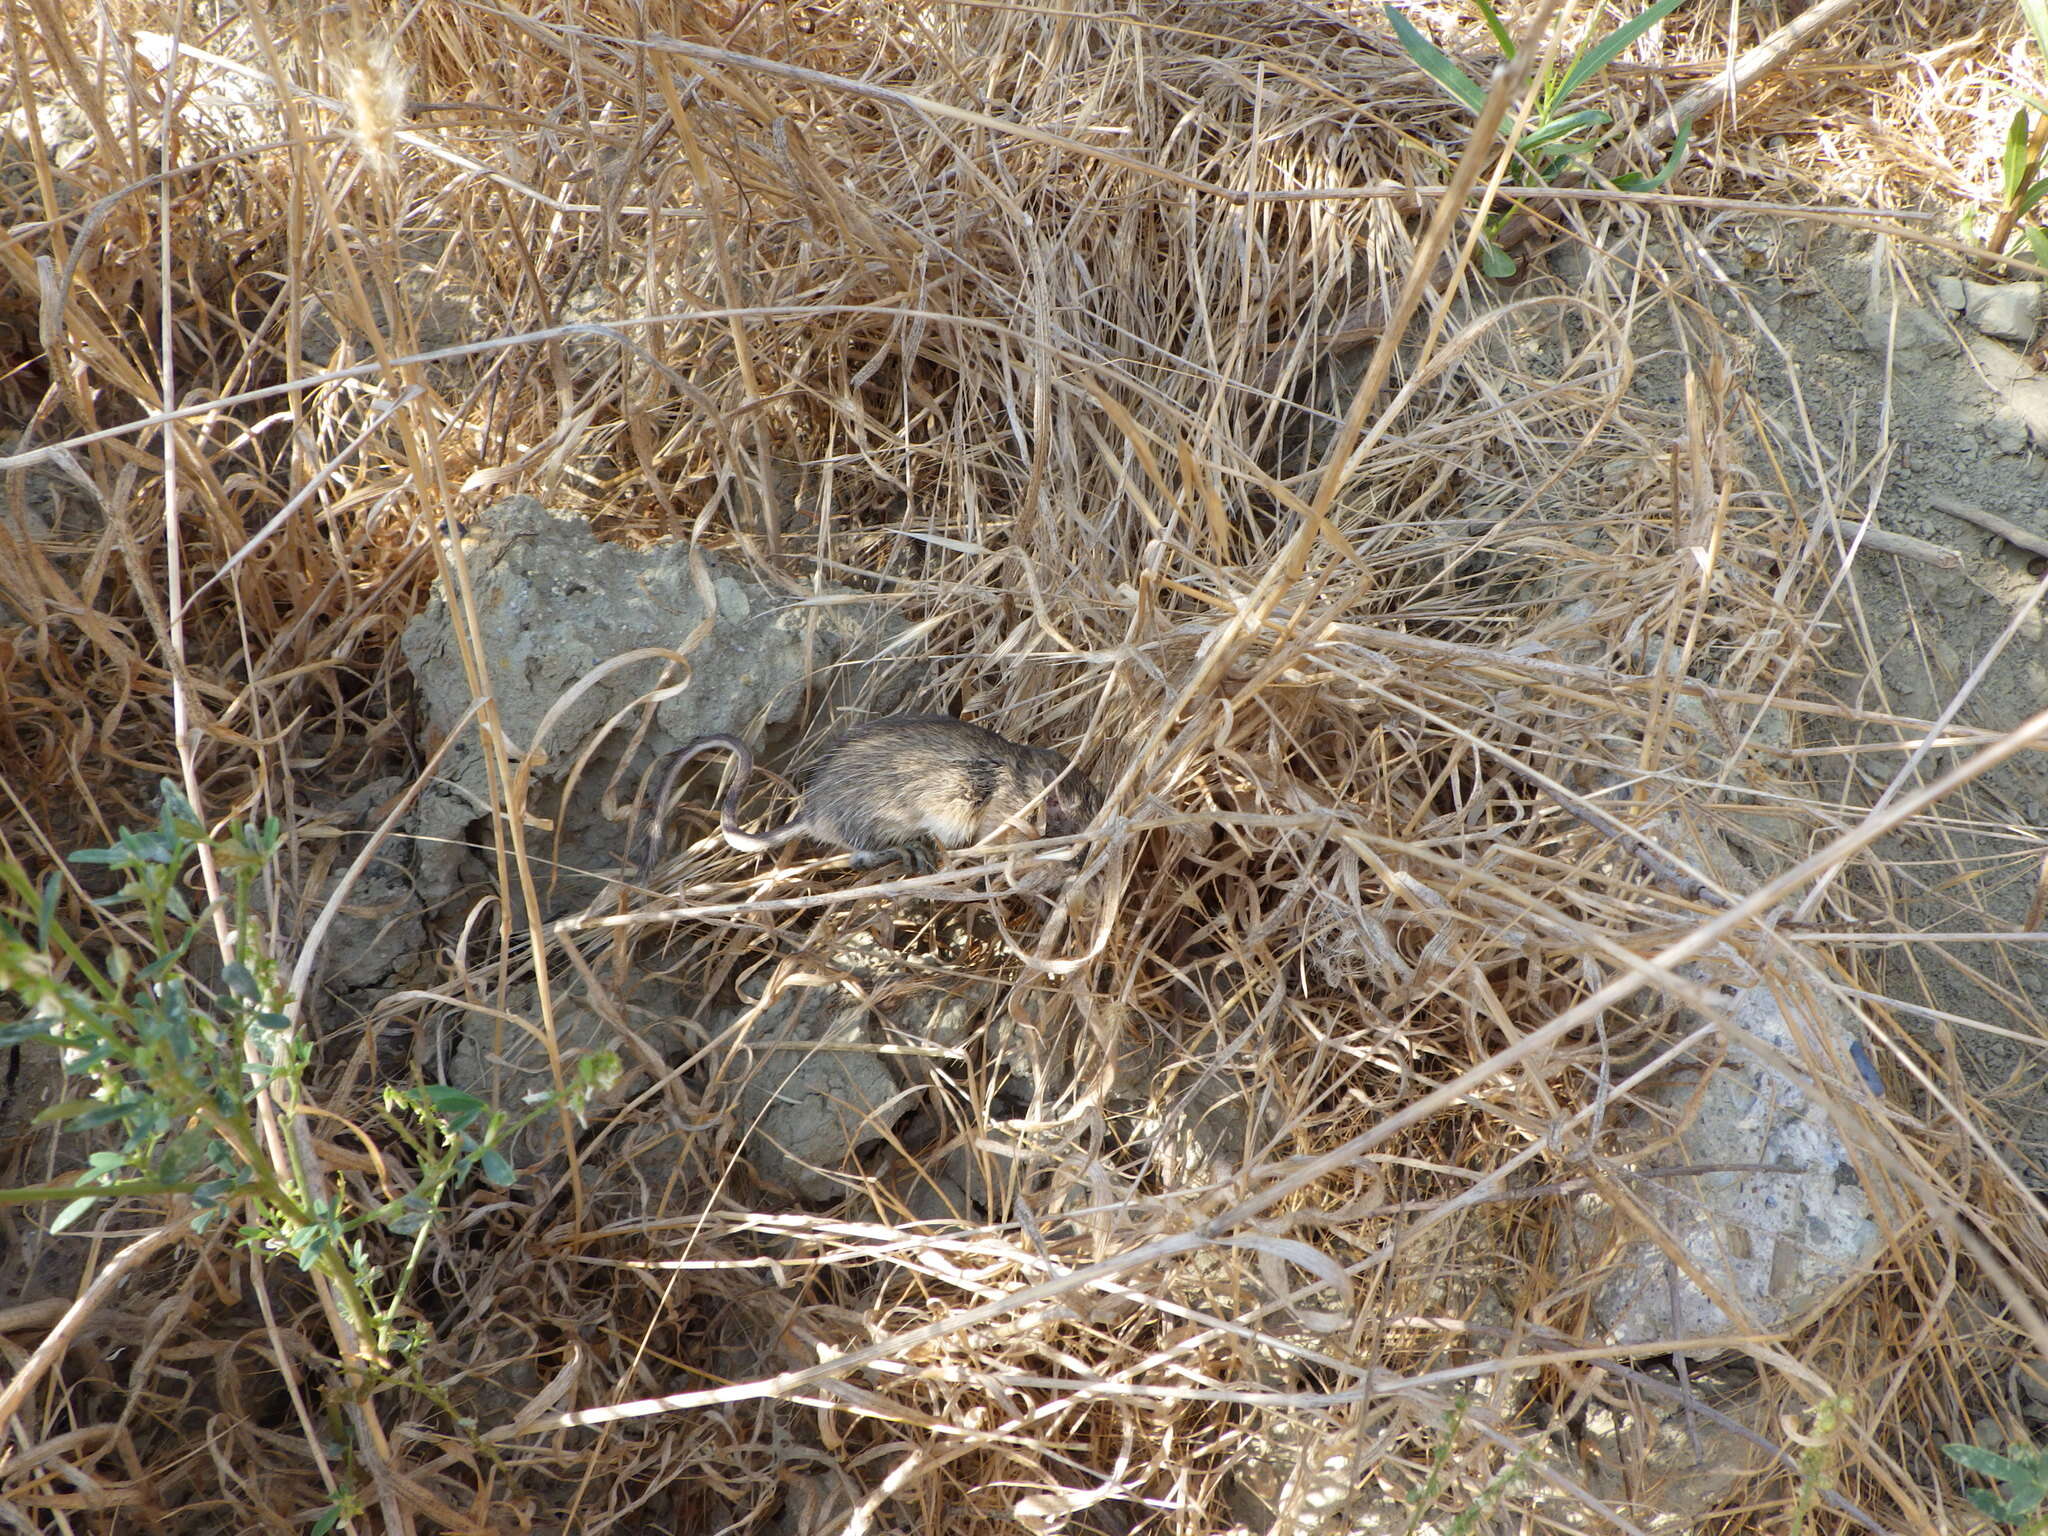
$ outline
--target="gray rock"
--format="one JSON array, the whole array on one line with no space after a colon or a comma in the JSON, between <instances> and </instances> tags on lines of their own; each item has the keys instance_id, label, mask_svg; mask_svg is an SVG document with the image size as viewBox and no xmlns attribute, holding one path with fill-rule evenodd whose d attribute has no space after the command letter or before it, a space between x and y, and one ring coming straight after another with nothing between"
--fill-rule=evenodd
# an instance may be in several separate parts
<instances>
[{"instance_id":1,"label":"gray rock","mask_svg":"<svg viewBox=\"0 0 2048 1536\"><path fill-rule=\"evenodd\" d=\"M1811 818L1793 785L1777 778L1794 745L1793 714L1777 707L1762 709L1754 718L1725 721L1699 699L1681 695L1672 702L1673 717L1691 729L1716 783L1726 785L1729 802L1744 808L1722 828L1728 846L1741 860L1741 866L1718 866L1711 870L1718 878L1733 879L1734 888L1748 888L1753 881L1743 878L1742 865L1756 875L1775 876L1804 853ZM1662 833L1679 846L1693 838L1676 818ZM1735 786L1756 785L1755 794ZM1710 846L1703 849L1711 857L1715 850Z\"/></svg>"},{"instance_id":2,"label":"gray rock","mask_svg":"<svg viewBox=\"0 0 2048 1536\"><path fill-rule=\"evenodd\" d=\"M2015 415L2001 412L1984 429L1985 434L1999 453L2009 456L2017 456L2026 452L2030 444L2030 434L2025 424Z\"/></svg>"},{"instance_id":3,"label":"gray rock","mask_svg":"<svg viewBox=\"0 0 2048 1536\"><path fill-rule=\"evenodd\" d=\"M2038 1357L2022 1364L2018 1370L2018 1378L2021 1391L2027 1402L2036 1408L2048 1410L2048 1359Z\"/></svg>"},{"instance_id":4,"label":"gray rock","mask_svg":"<svg viewBox=\"0 0 2048 1536\"><path fill-rule=\"evenodd\" d=\"M723 1009L722 1025L745 1024L729 1073L739 1076L734 1102L748 1158L759 1175L810 1200L825 1201L842 1195L862 1151L879 1142L897 1118L915 1106L925 1089L914 1070L916 1056L884 1057L883 1046L908 1044L919 1049L947 1051L964 1038L995 992L993 986L950 984L937 974L929 958L898 954L863 934L842 938L831 959L844 980L821 979L815 962L794 962L779 969L762 1002L747 1009ZM948 1180L963 1170L943 1168L936 1176ZM891 1060L902 1063L903 1079L890 1067Z\"/></svg>"},{"instance_id":5,"label":"gray rock","mask_svg":"<svg viewBox=\"0 0 2048 1536\"><path fill-rule=\"evenodd\" d=\"M991 1219L1001 1220L1012 1211L1022 1160L991 1140L970 1150L956 1145L929 1167L911 1170L910 1178L899 1181L899 1194L914 1219L936 1225L957 1224L973 1225Z\"/></svg>"},{"instance_id":6,"label":"gray rock","mask_svg":"<svg viewBox=\"0 0 2048 1536\"><path fill-rule=\"evenodd\" d=\"M1577 286L1584 282L1592 268L1592 259L1588 247L1567 241L1555 247L1547 257L1552 274L1568 285Z\"/></svg>"},{"instance_id":7,"label":"gray rock","mask_svg":"<svg viewBox=\"0 0 2048 1536\"><path fill-rule=\"evenodd\" d=\"M1725 1502L1730 1491L1771 1464L1768 1452L1727 1420L1766 1440L1776 1428L1772 1398L1742 1379L1742 1370L1699 1366L1689 1369L1687 1393L1721 1417L1689 1412L1664 1396L1641 1392L1639 1412L1624 1407L1631 1393L1604 1394L1588 1404L1571 1460L1553 1462L1561 1472L1581 1478L1587 1490L1631 1519L1649 1536L1687 1536ZM1560 1529L1609 1529L1584 1524L1586 1511L1573 1499L1541 1499Z\"/></svg>"},{"instance_id":8,"label":"gray rock","mask_svg":"<svg viewBox=\"0 0 2048 1536\"><path fill-rule=\"evenodd\" d=\"M739 1086L735 1108L742 1122L746 1156L763 1180L791 1189L805 1199L827 1201L842 1193L844 1180L861 1150L880 1141L909 1102L881 1058L867 1026L867 1009L833 985L803 987L777 994L745 1030L746 1075Z\"/></svg>"},{"instance_id":9,"label":"gray rock","mask_svg":"<svg viewBox=\"0 0 2048 1536\"><path fill-rule=\"evenodd\" d=\"M514 496L489 509L462 546L474 599L481 655L515 769L523 754L533 763L525 810L554 823L551 837L529 836L564 873L617 867L625 829L602 812L604 788L622 764L644 700L666 688L632 769L704 733L727 732L759 739L762 729L792 721L813 678L849 678L853 669L835 668L867 634L890 628L872 605L843 592L798 599L771 592L714 557L702 556L705 584L700 590L686 545L641 550L600 542L580 516L554 513L532 497ZM455 730L473 700L445 594L437 590L429 605L405 630L401 643L420 689L430 740ZM492 805L489 771L473 724L443 764L442 782L421 799L420 823L461 846L465 829ZM654 656L590 678L620 655L652 647L686 654L683 669ZM567 877L552 889L558 911L594 894L594 881ZM587 749L569 806L560 806L560 793ZM438 891L457 877L446 867L426 881ZM467 833L470 844L488 844L488 829Z\"/></svg>"},{"instance_id":10,"label":"gray rock","mask_svg":"<svg viewBox=\"0 0 2048 1536\"><path fill-rule=\"evenodd\" d=\"M72 455L67 455L12 473L0 482L0 520L12 534L72 581L81 580L94 559L102 558L106 513L98 491ZM0 432L0 452L13 453L49 446L46 438L27 432ZM43 597L26 614L0 601L0 626L39 622L51 604ZM31 582L28 591L36 591L41 583Z\"/></svg>"},{"instance_id":11,"label":"gray rock","mask_svg":"<svg viewBox=\"0 0 2048 1536\"><path fill-rule=\"evenodd\" d=\"M2031 341L2040 321L2042 286L2037 282L1988 284L1966 281L1961 284L1965 295L1964 309L1969 322L1986 335L2023 344Z\"/></svg>"},{"instance_id":12,"label":"gray rock","mask_svg":"<svg viewBox=\"0 0 2048 1536\"><path fill-rule=\"evenodd\" d=\"M423 1077L468 1091L515 1118L528 1110L527 1096L556 1087L537 986L529 980L507 987L502 1013L482 1009L445 1012L414 1045ZM593 998L582 986L556 969L550 996L554 1042L566 1075L576 1058L598 1051L613 1051L627 1070L646 1065L620 1032L622 1023L643 1040L655 1035L684 1008L682 994L671 982L645 974L635 978L630 996ZM551 1113L514 1138L506 1153L515 1164L529 1164L561 1152L561 1129Z\"/></svg>"},{"instance_id":13,"label":"gray rock","mask_svg":"<svg viewBox=\"0 0 2048 1536\"><path fill-rule=\"evenodd\" d=\"M324 920L311 991L314 997L339 1002L344 1016L359 1014L420 960L427 946L426 919L428 904L421 899L417 865L436 845L410 835L392 835L382 840L361 874L344 893L341 884L369 838L407 789L410 780L393 774L374 780L334 805L310 809L300 827L308 845L307 892L292 904L295 944L303 944Z\"/></svg>"},{"instance_id":14,"label":"gray rock","mask_svg":"<svg viewBox=\"0 0 2048 1536\"><path fill-rule=\"evenodd\" d=\"M1964 281L1954 276L1942 275L1934 278L1932 286L1938 301L1952 313L1963 313L1966 307L1967 297Z\"/></svg>"},{"instance_id":15,"label":"gray rock","mask_svg":"<svg viewBox=\"0 0 2048 1536\"><path fill-rule=\"evenodd\" d=\"M1529 1436L1518 1460L1527 1470L1487 1490L1452 1479L1432 1502L1421 1502L1423 1475L1397 1497L1382 1463L1360 1450L1356 1434L1319 1429L1309 1415L1270 1413L1244 1439L1244 1449L1232 1462L1226 1496L1241 1529L1291 1536L1448 1536L1452 1532L1607 1531L1622 1527L1592 1506L1587 1495L1646 1536L1686 1536L1723 1504L1731 1491L1770 1462L1759 1443L1776 1429L1770 1400L1741 1381L1722 1381L1712 1371L1694 1370L1689 1393L1723 1417L1687 1413L1667 1397L1641 1392L1642 1412L1622 1407L1636 1389L1599 1394L1586 1403L1569 1452L1544 1437ZM1725 1423L1726 1419L1751 1430L1755 1441Z\"/></svg>"},{"instance_id":16,"label":"gray rock","mask_svg":"<svg viewBox=\"0 0 2048 1536\"><path fill-rule=\"evenodd\" d=\"M63 1098L66 1090L63 1053L55 1046L39 1041L27 1041L0 1056L6 1070L0 1073L0 1144L11 1144L36 1130L36 1117Z\"/></svg>"},{"instance_id":17,"label":"gray rock","mask_svg":"<svg viewBox=\"0 0 2048 1536\"><path fill-rule=\"evenodd\" d=\"M321 949L319 975L324 985L345 991L374 987L388 980L425 946L424 913L410 874L399 861L406 845L386 842L387 854L371 862L348 892L339 911L326 932ZM316 911L334 896L343 872L338 870L326 883L312 910Z\"/></svg>"},{"instance_id":18,"label":"gray rock","mask_svg":"<svg viewBox=\"0 0 2048 1536\"><path fill-rule=\"evenodd\" d=\"M1354 1434L1331 1434L1306 1414L1264 1414L1258 1432L1244 1436L1242 1451L1231 1460L1226 1496L1239 1530L1268 1532L1276 1536L1443 1536L1452 1529L1452 1517L1429 1518L1430 1512L1388 1497L1375 1474L1375 1459Z\"/></svg>"},{"instance_id":19,"label":"gray rock","mask_svg":"<svg viewBox=\"0 0 2048 1536\"><path fill-rule=\"evenodd\" d=\"M1798 1078L1816 1062L1836 1061L1829 1088L1837 1098L1871 1094L1851 1054L1862 1028L1829 994L1825 979L1803 967L1741 987L1722 986L1730 1024L1724 1060L1675 1068L1644 1089L1643 1099L1664 1107L1666 1115L1637 1114L1633 1130L1646 1139L1663 1140L1675 1119L1683 1128L1653 1166L1710 1170L1639 1180L1629 1193L1654 1217L1715 1294L1711 1296L1649 1239L1627 1237L1593 1303L1594 1320L1604 1335L1617 1345L1795 1328L1831 1294L1863 1272L1882 1239L1870 1195L1859 1178L1846 1141ZM1582 1208L1581 1252L1603 1252L1616 1214L1595 1196Z\"/></svg>"},{"instance_id":20,"label":"gray rock","mask_svg":"<svg viewBox=\"0 0 2048 1536\"><path fill-rule=\"evenodd\" d=\"M1873 352L1883 353L1890 349L1898 366L1910 372L1934 360L1954 355L1961 346L1947 318L1931 310L1879 301L1867 308L1860 324L1864 345Z\"/></svg>"},{"instance_id":21,"label":"gray rock","mask_svg":"<svg viewBox=\"0 0 2048 1536\"><path fill-rule=\"evenodd\" d=\"M478 798L466 792L457 792L443 783L431 785L422 791L404 825L404 831L414 850L414 881L422 903L430 908L450 899L462 885L472 837L469 829L486 808Z\"/></svg>"},{"instance_id":22,"label":"gray rock","mask_svg":"<svg viewBox=\"0 0 2048 1536\"><path fill-rule=\"evenodd\" d=\"M401 323L408 328L417 353L429 353L461 346L504 326L501 300L477 275L477 265L448 249L462 238L437 229L404 237L389 254L390 287L373 283L362 293L368 316L381 335L389 337ZM304 294L299 311L302 354L314 366L325 367L370 355L373 339L361 326L354 306L336 297L349 291L337 282L332 290L314 286ZM473 357L430 360L420 366L434 379L452 381L471 377L479 362Z\"/></svg>"},{"instance_id":23,"label":"gray rock","mask_svg":"<svg viewBox=\"0 0 2048 1536\"><path fill-rule=\"evenodd\" d=\"M2036 444L2048 445L2048 383L2024 356L1988 337L1972 337L1969 342L1969 354L1996 396L1989 416L1994 423L2018 422Z\"/></svg>"},{"instance_id":24,"label":"gray rock","mask_svg":"<svg viewBox=\"0 0 2048 1536\"><path fill-rule=\"evenodd\" d=\"M1129 1096L1132 1129L1140 1144L1150 1149L1153 1176L1168 1188L1188 1189L1227 1184L1255 1165L1285 1138L1283 1128L1276 1124L1258 1075L1260 1059L1256 1051L1239 1053L1235 1061L1221 1052L1198 1072L1176 1072L1174 1050L1158 1041L1135 1044L1118 1064L1118 1080ZM1239 1036L1250 1022L1242 1012L1234 1013L1222 1033L1225 1040Z\"/></svg>"},{"instance_id":25,"label":"gray rock","mask_svg":"<svg viewBox=\"0 0 2048 1536\"><path fill-rule=\"evenodd\" d=\"M36 105L32 110L46 165L59 173L80 170L92 153L96 137L90 121L78 107L60 97ZM37 206L41 192L36 157L30 152L30 109L23 107L0 113L0 194L16 206ZM72 209L94 194L81 180L80 175L58 174L51 178L59 209Z\"/></svg>"}]
</instances>

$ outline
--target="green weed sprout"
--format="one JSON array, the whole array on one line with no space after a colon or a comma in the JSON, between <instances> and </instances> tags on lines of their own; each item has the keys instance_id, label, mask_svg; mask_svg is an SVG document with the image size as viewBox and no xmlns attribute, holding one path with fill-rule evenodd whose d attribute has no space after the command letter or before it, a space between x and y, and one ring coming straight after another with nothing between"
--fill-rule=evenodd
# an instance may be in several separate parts
<instances>
[{"instance_id":1,"label":"green weed sprout","mask_svg":"<svg viewBox=\"0 0 2048 1536\"><path fill-rule=\"evenodd\" d=\"M2044 174L2044 153L2048 153L2048 105L2028 96L2025 104L2016 109L2009 124L2001 160L2001 197L1997 219L1985 246L1994 258L2005 255L2015 228L2027 220L2048 193L2048 174ZM2048 0L2020 0L2020 6L2042 59L2048 59ZM2021 234L2035 263L2048 268L2048 231L2032 221L2021 226Z\"/></svg>"},{"instance_id":2,"label":"green weed sprout","mask_svg":"<svg viewBox=\"0 0 2048 1536\"><path fill-rule=\"evenodd\" d=\"M57 917L63 882L54 870L38 885L15 861L0 862L0 987L20 1004L21 1018L0 1027L0 1050L35 1041L54 1047L78 1091L37 1118L75 1133L98 1132L112 1143L88 1153L76 1178L47 1186L0 1190L0 1205L63 1201L51 1227L63 1231L104 1198L184 1195L196 1210L196 1230L239 1211L241 1241L262 1251L285 1254L329 1282L352 1327L376 1361L419 1342L403 1321L403 1298L441 1196L473 1172L505 1185L515 1176L500 1147L517 1130L561 1101L577 1112L618 1073L617 1057L605 1052L582 1058L566 1091L536 1095L516 1117L457 1089L429 1086L387 1094L389 1126L411 1151L415 1177L411 1192L378 1205L352 1204L340 1183L305 1165L288 1123L302 1112L311 1048L290 1020L291 996L261 937L255 900L259 879L282 839L277 820L208 833L174 784L165 780L158 824L144 831L121 830L113 847L72 853L71 863L108 867L123 883L95 904L116 920L128 940L94 945L98 962ZM187 960L213 914L188 902L184 876L201 846L210 849L223 881L229 940L217 989L198 984ZM398 1284L387 1287L364 1239L371 1225L414 1240ZM266 1093L287 1126L285 1168L265 1150L259 1109Z\"/></svg>"},{"instance_id":3,"label":"green weed sprout","mask_svg":"<svg viewBox=\"0 0 2048 1536\"><path fill-rule=\"evenodd\" d=\"M1568 59L1550 61L1536 82L1527 124L1510 147L1518 177L1526 184L1552 185L1571 170L1585 171L1614 121L1602 108L1571 105L1576 94L1648 29L1673 11L1682 0L1657 0L1648 10L1574 52ZM1384 10L1396 37L1412 61L1451 98L1477 116L1483 107L1486 90L1390 4ZM1683 123L1664 165L1652 175L1630 172L1612 179L1620 190L1661 189L1681 162L1689 141L1690 123ZM1496 215L1480 238L1481 268L1493 278L1513 275L1516 262L1493 241L1506 215ZM1504 55L1511 61L1518 49L1490 0L1472 1Z\"/></svg>"},{"instance_id":4,"label":"green weed sprout","mask_svg":"<svg viewBox=\"0 0 2048 1536\"><path fill-rule=\"evenodd\" d=\"M2048 1448L2010 1446L2004 1455L1972 1445L1953 1443L1943 1445L1945 1454L1958 1465L1992 1479L1998 1489L1969 1489L1966 1496L1979 1511L1992 1518L2018 1526L2025 1519L2020 1536L2048 1536L2048 1515L2036 1515L2048 1493Z\"/></svg>"},{"instance_id":5,"label":"green weed sprout","mask_svg":"<svg viewBox=\"0 0 2048 1536\"><path fill-rule=\"evenodd\" d=\"M1431 1452L1429 1476L1408 1498L1409 1514L1401 1536L1415 1536L1427 1519L1439 1518L1443 1512L1440 1506L1458 1433L1469 1410L1471 1399L1469 1392L1460 1392L1446 1409L1441 1424L1442 1432ZM1528 1476L1536 1448L1525 1445L1503 1469L1493 1477L1473 1502L1453 1518L1448 1536L1467 1536L1490 1514L1514 1487Z\"/></svg>"},{"instance_id":6,"label":"green weed sprout","mask_svg":"<svg viewBox=\"0 0 2048 1536\"><path fill-rule=\"evenodd\" d=\"M1799 1481L1788 1527L1789 1536L1805 1536L1814 1513L1834 1487L1836 1479L1835 1464L1839 1442L1851 1425L1855 1404L1850 1395L1840 1395L1821 1400L1810 1410L1807 1433L1794 1436L1801 1447L1797 1459Z\"/></svg>"}]
</instances>

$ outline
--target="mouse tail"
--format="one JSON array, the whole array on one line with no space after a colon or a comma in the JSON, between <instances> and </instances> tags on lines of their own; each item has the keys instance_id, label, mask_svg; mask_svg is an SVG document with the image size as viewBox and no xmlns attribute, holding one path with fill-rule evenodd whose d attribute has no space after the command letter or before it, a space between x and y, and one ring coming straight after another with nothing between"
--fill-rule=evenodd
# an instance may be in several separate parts
<instances>
[{"instance_id":1,"label":"mouse tail","mask_svg":"<svg viewBox=\"0 0 2048 1536\"><path fill-rule=\"evenodd\" d=\"M752 749L736 737L720 734L701 736L668 755L660 764L659 787L649 800L645 821L628 839L628 853L644 881L662 856L665 840L665 824L671 808L670 802L681 773L691 761L711 750L724 750L735 758L731 782L721 805L721 830L730 845L741 851L761 851L748 845L756 840L738 827L736 817L738 800L754 769Z\"/></svg>"}]
</instances>

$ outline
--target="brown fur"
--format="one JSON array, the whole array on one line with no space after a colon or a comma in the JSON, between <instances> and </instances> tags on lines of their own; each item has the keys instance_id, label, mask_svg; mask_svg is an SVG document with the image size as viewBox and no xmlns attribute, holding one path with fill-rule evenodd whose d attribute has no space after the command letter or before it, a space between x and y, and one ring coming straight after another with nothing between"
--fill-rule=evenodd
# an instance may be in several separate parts
<instances>
[{"instance_id":1,"label":"brown fur","mask_svg":"<svg viewBox=\"0 0 2048 1536\"><path fill-rule=\"evenodd\" d=\"M721 831L730 846L759 853L804 836L851 851L858 869L901 858L920 869L936 866L938 850L982 842L1010 823L1026 838L1071 836L1091 822L1101 802L1095 787L1055 752L1013 742L985 728L945 716L895 716L853 728L828 745L807 778L798 815L762 835L746 833L736 822L737 802L754 765L750 748L732 736L703 736L671 755L662 774L646 836L639 840L638 861L644 873L660 857L664 811L684 765L713 748L733 753L736 769L721 806Z\"/></svg>"}]
</instances>

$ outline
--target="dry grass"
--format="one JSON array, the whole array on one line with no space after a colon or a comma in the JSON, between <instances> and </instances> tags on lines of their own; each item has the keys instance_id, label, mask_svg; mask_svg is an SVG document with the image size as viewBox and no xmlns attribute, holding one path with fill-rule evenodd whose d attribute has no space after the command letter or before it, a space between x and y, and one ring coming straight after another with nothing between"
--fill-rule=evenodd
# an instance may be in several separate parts
<instances>
[{"instance_id":1,"label":"dry grass","mask_svg":"<svg viewBox=\"0 0 2048 1536\"><path fill-rule=\"evenodd\" d=\"M1432 1514L1626 1531L1663 1507L1652 1483L1600 1514L1569 1444L1599 1414L1706 1414L1705 1387L1586 1335L1592 1255L1568 1236L1589 1192L1644 1224L1615 1086L1688 1042L1686 956L1816 978L1867 1018L1889 1096L1834 1095L1861 1176L1893 1201L1881 1262L1798 1332L1741 1338L1755 1474L1719 1500L1725 1530L1949 1530L1967 1516L1935 1447L2008 1401L2010 1370L2046 1345L2048 1239L1995 1115L1816 932L1886 924L1882 875L1780 730L1842 717L1817 670L1834 549L1823 468L1764 454L1712 270L1689 260L1684 204L1559 202L1557 239L1678 254L1595 264L1583 283L1421 285L1470 225L1431 218L1469 129L1366 22L1291 4L941 6L429 8L266 13L6 0L7 91L73 107L88 129L54 144L51 118L0 164L0 420L65 454L3 469L5 852L36 867L144 818L157 776L179 778L213 818L305 810L424 761L394 640L445 556L434 530L515 487L585 511L613 538L695 537L794 593L821 579L875 591L923 626L934 696L1012 735L1075 751L1113 801L1061 924L955 870L936 878L951 974L1002 984L995 1016L1034 1097L999 1117L1000 1060L968 1050L940 1062L921 1140L828 1210L779 1200L738 1162L733 1040L702 1036L589 1138L539 1161L517 1199L480 1189L450 1214L413 1300L435 1342L337 1434L322 1408L339 1344L301 1276L209 1236L128 1280L9 1422L0 1503L24 1528L296 1529L341 1486L364 1501L354 1529L992 1531L1226 1529L1260 1491L1302 1532L1316 1464L1343 1490ZM1939 82L2012 50L1959 6L1886 6L1758 94L1690 175L1693 195L1849 201L1824 171L1860 165L1856 196L1981 182L1970 104ZM493 951L418 988L452 997L494 968L657 966L704 996L768 954L860 927L872 909L845 897L682 925L652 898L608 926L536 932L535 877L519 858L470 935ZM1648 111L1726 58L1725 9L1702 7L1617 77ZM1002 1196L987 1219L912 1226L903 1192L951 1151ZM375 1132L363 1036L335 1034L326 1111ZM32 1241L34 1297L65 1296L111 1249ZM694 905L748 901L755 867L727 858L692 871ZM664 1414L543 1433L549 1414L679 1393ZM1561 804L1593 798L1668 851L1637 857ZM35 1300L5 1317L11 1369L56 1318ZM278 871L285 896L316 886L326 850L300 837ZM1824 158L1776 141L1793 117L1839 125ZM1912 727L1874 708L1847 722L1893 755ZM1843 870L1798 928L1780 900ZM165 1220L140 1202L104 1220L107 1239ZM1901 164L1918 100L1948 111ZM178 63L135 29L232 61ZM1872 80L1913 51L1935 74ZM13 1184L52 1156L24 1137ZM401 122L386 44L411 76Z\"/></svg>"}]
</instances>

